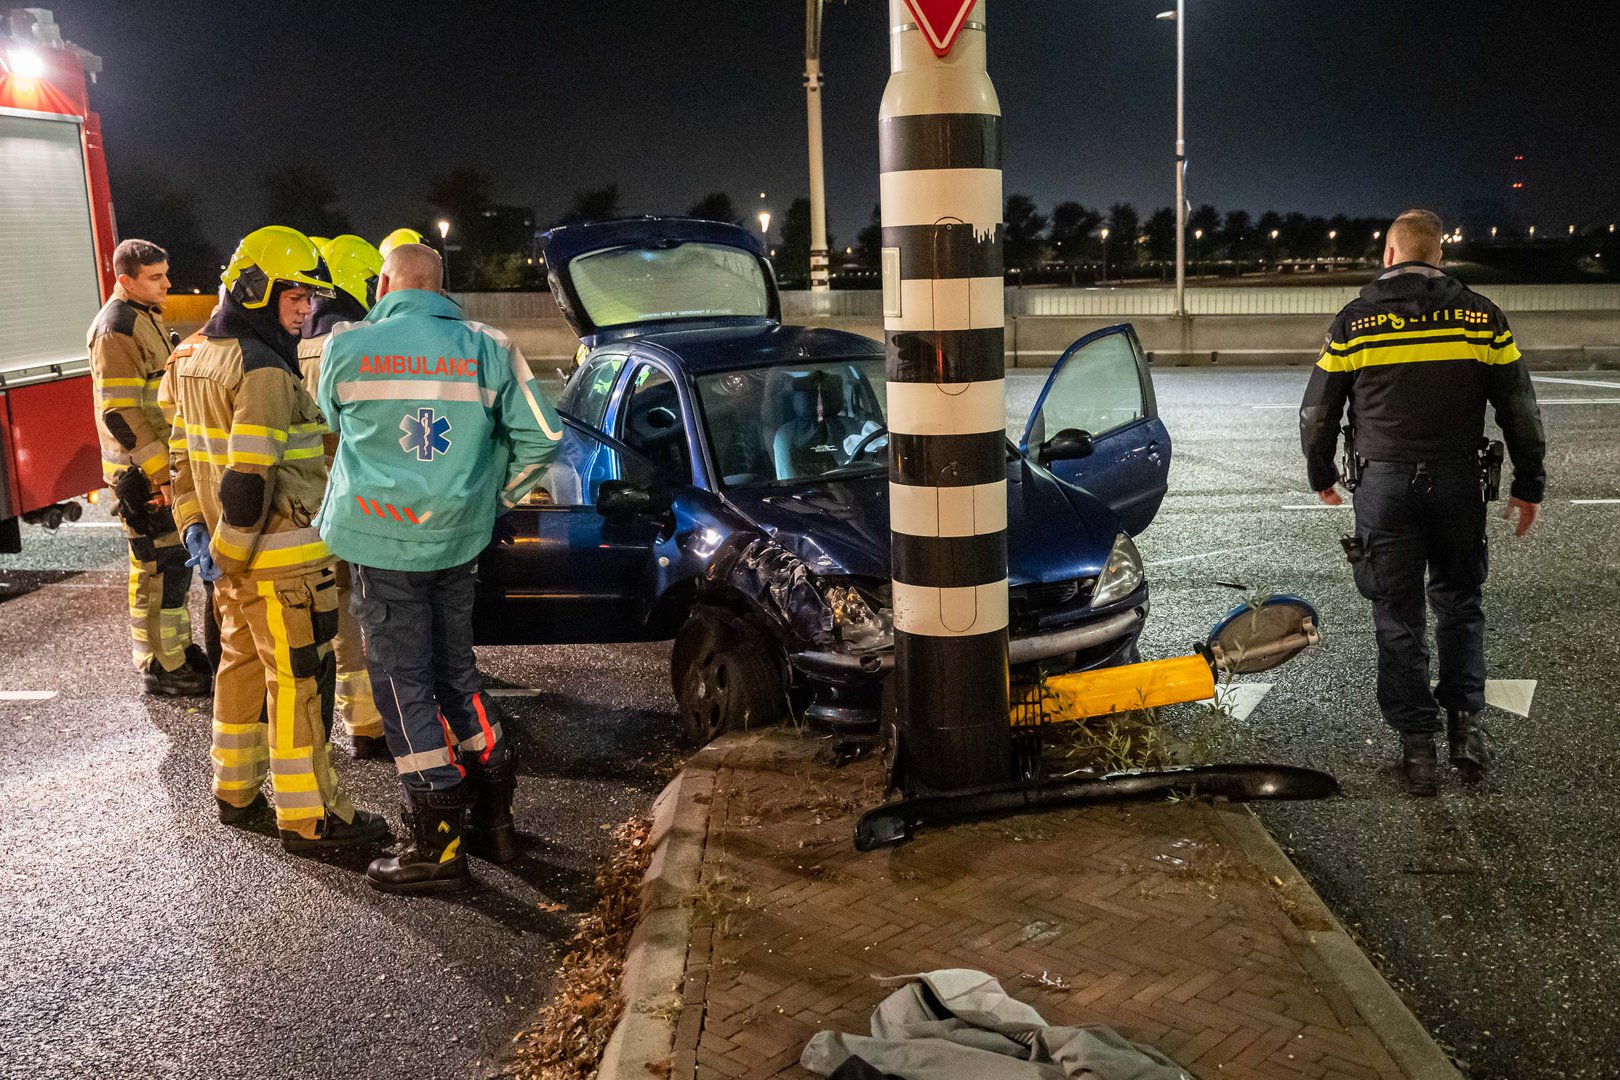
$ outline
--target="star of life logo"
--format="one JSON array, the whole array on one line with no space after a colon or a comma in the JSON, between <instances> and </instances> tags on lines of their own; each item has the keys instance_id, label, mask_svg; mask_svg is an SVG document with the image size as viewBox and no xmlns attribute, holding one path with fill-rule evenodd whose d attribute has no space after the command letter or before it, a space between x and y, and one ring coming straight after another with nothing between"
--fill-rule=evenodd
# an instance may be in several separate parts
<instances>
[{"instance_id":1,"label":"star of life logo","mask_svg":"<svg viewBox=\"0 0 1620 1080\"><path fill-rule=\"evenodd\" d=\"M399 427L406 433L400 440L401 448L423 462L431 462L436 454L444 454L450 450L452 442L448 435L452 426L448 417L437 416L431 407L423 407L403 416Z\"/></svg>"}]
</instances>

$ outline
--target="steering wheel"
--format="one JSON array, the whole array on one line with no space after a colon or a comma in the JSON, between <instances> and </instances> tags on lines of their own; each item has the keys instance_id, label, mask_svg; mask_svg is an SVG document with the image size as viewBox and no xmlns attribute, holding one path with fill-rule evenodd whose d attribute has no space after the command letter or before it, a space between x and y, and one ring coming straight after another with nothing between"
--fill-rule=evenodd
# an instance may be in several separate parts
<instances>
[{"instance_id":1,"label":"steering wheel","mask_svg":"<svg viewBox=\"0 0 1620 1080\"><path fill-rule=\"evenodd\" d=\"M877 439L888 434L888 429L886 425L881 425L876 429L862 437L850 453L849 460L852 463L862 456Z\"/></svg>"}]
</instances>

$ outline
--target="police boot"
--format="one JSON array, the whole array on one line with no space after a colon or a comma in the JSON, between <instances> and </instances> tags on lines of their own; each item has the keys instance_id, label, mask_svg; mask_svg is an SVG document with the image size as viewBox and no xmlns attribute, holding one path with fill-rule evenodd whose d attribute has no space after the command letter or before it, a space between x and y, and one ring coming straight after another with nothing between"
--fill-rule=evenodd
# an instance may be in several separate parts
<instances>
[{"instance_id":1,"label":"police boot","mask_svg":"<svg viewBox=\"0 0 1620 1080\"><path fill-rule=\"evenodd\" d=\"M462 851L463 825L467 807L467 790L464 784L448 790L408 793L405 814L412 840L399 854L373 860L367 870L367 881L378 891L403 894L456 891L465 888L471 881L465 856Z\"/></svg>"},{"instance_id":2,"label":"police boot","mask_svg":"<svg viewBox=\"0 0 1620 1080\"><path fill-rule=\"evenodd\" d=\"M464 832L464 846L469 853L494 863L506 863L520 854L512 807L516 784L516 761L512 760L497 769L473 773L474 798Z\"/></svg>"},{"instance_id":3,"label":"police boot","mask_svg":"<svg viewBox=\"0 0 1620 1080\"><path fill-rule=\"evenodd\" d=\"M143 672L144 692L149 695L194 697L207 696L212 693L212 675L206 670L198 670L188 662L171 671L164 669L155 657L147 663Z\"/></svg>"},{"instance_id":4,"label":"police boot","mask_svg":"<svg viewBox=\"0 0 1620 1080\"><path fill-rule=\"evenodd\" d=\"M393 761L393 755L387 746L386 739L382 736L352 735L352 759L357 760L376 760Z\"/></svg>"},{"instance_id":5,"label":"police boot","mask_svg":"<svg viewBox=\"0 0 1620 1080\"><path fill-rule=\"evenodd\" d=\"M347 823L330 812L322 818L315 838L307 838L297 832L283 829L278 832L284 849L290 853L306 853L328 850L371 846L385 839L390 831L387 822L381 815L356 808L353 820Z\"/></svg>"},{"instance_id":6,"label":"police boot","mask_svg":"<svg viewBox=\"0 0 1620 1080\"><path fill-rule=\"evenodd\" d=\"M1402 733L1402 754L1400 765L1408 794L1419 796L1437 796L1436 770L1437 759L1433 736L1429 733L1412 734Z\"/></svg>"},{"instance_id":7,"label":"police boot","mask_svg":"<svg viewBox=\"0 0 1620 1080\"><path fill-rule=\"evenodd\" d=\"M1490 767L1491 757L1484 731L1479 725L1479 712L1448 711L1448 726L1449 760L1453 767L1457 768L1464 781L1470 783L1477 782Z\"/></svg>"}]
</instances>

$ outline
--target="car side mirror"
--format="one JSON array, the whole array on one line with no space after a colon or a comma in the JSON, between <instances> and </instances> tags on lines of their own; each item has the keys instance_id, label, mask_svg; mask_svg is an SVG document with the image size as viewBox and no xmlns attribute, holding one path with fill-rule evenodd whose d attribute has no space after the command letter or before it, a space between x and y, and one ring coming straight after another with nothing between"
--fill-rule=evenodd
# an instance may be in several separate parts
<instances>
[{"instance_id":1,"label":"car side mirror","mask_svg":"<svg viewBox=\"0 0 1620 1080\"><path fill-rule=\"evenodd\" d=\"M1038 450L1038 461L1043 465L1056 461L1081 459L1090 456L1094 451L1094 439L1091 433L1078 429L1071 428L1060 431L1050 439L1040 444Z\"/></svg>"},{"instance_id":2,"label":"car side mirror","mask_svg":"<svg viewBox=\"0 0 1620 1080\"><path fill-rule=\"evenodd\" d=\"M626 517L638 515L661 514L670 510L673 504L672 494L668 488L661 484L642 486L627 480L609 479L602 482L599 488L596 503L598 513L605 517Z\"/></svg>"}]
</instances>

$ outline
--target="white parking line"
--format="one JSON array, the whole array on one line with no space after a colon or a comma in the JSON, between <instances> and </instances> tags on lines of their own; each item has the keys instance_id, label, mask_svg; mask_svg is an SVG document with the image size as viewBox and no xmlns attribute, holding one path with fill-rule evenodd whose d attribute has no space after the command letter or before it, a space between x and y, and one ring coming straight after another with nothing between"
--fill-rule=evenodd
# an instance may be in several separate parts
<instances>
[{"instance_id":1,"label":"white parking line","mask_svg":"<svg viewBox=\"0 0 1620 1080\"><path fill-rule=\"evenodd\" d=\"M1270 547L1269 542L1252 544L1159 560L1148 561L1143 564L1145 568L1151 568L1165 566L1262 548Z\"/></svg>"},{"instance_id":2,"label":"white parking line","mask_svg":"<svg viewBox=\"0 0 1620 1080\"><path fill-rule=\"evenodd\" d=\"M1536 382L1598 387L1614 390L1620 390L1620 383L1537 375L1531 378Z\"/></svg>"},{"instance_id":3,"label":"white parking line","mask_svg":"<svg viewBox=\"0 0 1620 1080\"><path fill-rule=\"evenodd\" d=\"M49 700L57 696L58 691L48 691L29 690L25 691L0 691L0 701L40 701Z\"/></svg>"}]
</instances>

